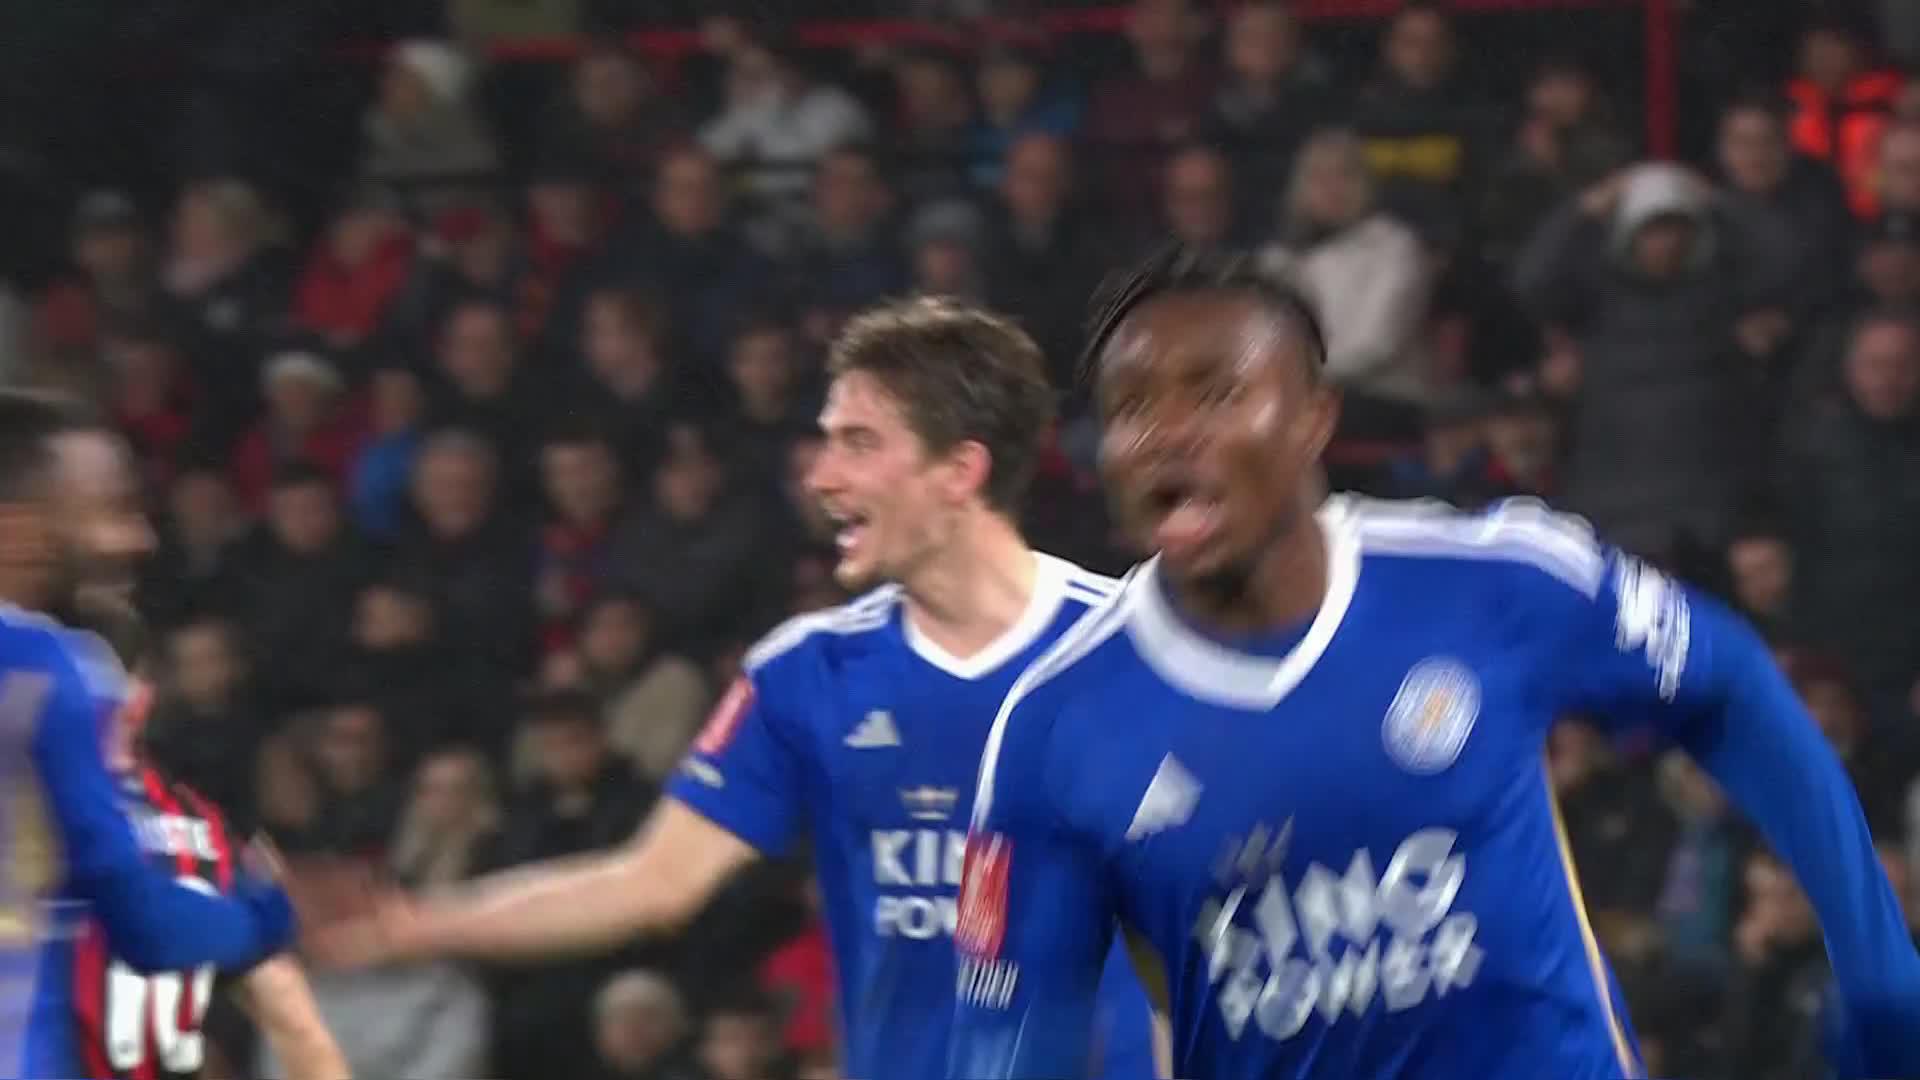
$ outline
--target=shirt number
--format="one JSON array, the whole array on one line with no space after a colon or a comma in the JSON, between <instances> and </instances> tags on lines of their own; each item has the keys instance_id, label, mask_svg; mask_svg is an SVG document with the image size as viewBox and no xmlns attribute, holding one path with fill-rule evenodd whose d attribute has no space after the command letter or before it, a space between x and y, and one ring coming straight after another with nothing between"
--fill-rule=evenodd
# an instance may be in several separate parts
<instances>
[{"instance_id":1,"label":"shirt number","mask_svg":"<svg viewBox=\"0 0 1920 1080\"><path fill-rule=\"evenodd\" d=\"M139 1069L147 1061L149 1040L158 1063L169 1073L196 1074L206 1058L201 1028L213 994L215 970L210 964L189 972L142 975L116 959L107 969L104 992L104 1037L109 1065L123 1073ZM209 883L194 877L178 878L180 885L210 894L217 892Z\"/></svg>"}]
</instances>

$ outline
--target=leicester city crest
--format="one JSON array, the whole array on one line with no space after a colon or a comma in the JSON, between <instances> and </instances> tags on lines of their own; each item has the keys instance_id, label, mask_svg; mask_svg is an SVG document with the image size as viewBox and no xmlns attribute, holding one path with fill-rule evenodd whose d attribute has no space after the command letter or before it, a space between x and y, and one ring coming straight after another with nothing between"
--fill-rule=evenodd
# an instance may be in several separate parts
<instances>
[{"instance_id":1,"label":"leicester city crest","mask_svg":"<svg viewBox=\"0 0 1920 1080\"><path fill-rule=\"evenodd\" d=\"M1481 690L1477 679L1469 668L1453 659L1431 658L1416 664L1408 673L1388 709L1383 726L1383 743L1390 756L1405 769L1416 774L1432 774L1445 770L1457 759L1481 709Z\"/></svg>"}]
</instances>

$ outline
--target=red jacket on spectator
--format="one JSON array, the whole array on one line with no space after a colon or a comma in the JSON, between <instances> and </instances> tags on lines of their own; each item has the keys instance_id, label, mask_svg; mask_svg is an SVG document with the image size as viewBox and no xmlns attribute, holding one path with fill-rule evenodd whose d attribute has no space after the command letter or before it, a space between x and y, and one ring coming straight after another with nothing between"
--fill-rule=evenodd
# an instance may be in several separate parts
<instances>
[{"instance_id":1,"label":"red jacket on spectator","mask_svg":"<svg viewBox=\"0 0 1920 1080\"><path fill-rule=\"evenodd\" d=\"M816 920L807 930L775 951L762 965L760 981L762 988L786 1005L788 1020L782 1043L791 1054L804 1059L831 1049L833 1036L832 973L831 951L822 923Z\"/></svg>"},{"instance_id":2,"label":"red jacket on spectator","mask_svg":"<svg viewBox=\"0 0 1920 1080\"><path fill-rule=\"evenodd\" d=\"M1891 109L1904 84L1903 76L1891 71L1867 72L1851 79L1837 99L1830 99L1819 86L1804 78L1793 81L1786 91L1794 106L1789 131L1793 146L1801 153L1830 163L1844 180L1852 208L1860 217L1871 218L1878 210L1876 165L1879 142L1890 120Z\"/></svg>"},{"instance_id":3,"label":"red jacket on spectator","mask_svg":"<svg viewBox=\"0 0 1920 1080\"><path fill-rule=\"evenodd\" d=\"M299 325L333 339L362 340L377 329L387 308L406 283L411 270L413 255L412 238L398 229L386 237L363 265L347 266L324 241L316 248L295 289L294 312Z\"/></svg>"},{"instance_id":4,"label":"red jacket on spectator","mask_svg":"<svg viewBox=\"0 0 1920 1080\"><path fill-rule=\"evenodd\" d=\"M253 514L265 513L276 464L298 459L327 472L337 491L344 492L351 469L365 440L364 410L358 402L347 401L331 418L313 431L295 448L278 447L266 419L256 423L240 440L228 465L235 492L243 507Z\"/></svg>"}]
</instances>

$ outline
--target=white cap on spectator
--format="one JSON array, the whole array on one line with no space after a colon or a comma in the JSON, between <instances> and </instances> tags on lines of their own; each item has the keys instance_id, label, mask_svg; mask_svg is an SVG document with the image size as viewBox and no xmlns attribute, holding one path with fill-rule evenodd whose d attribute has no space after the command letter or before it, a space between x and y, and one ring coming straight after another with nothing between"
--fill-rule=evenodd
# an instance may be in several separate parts
<instances>
[{"instance_id":1,"label":"white cap on spectator","mask_svg":"<svg viewBox=\"0 0 1920 1080\"><path fill-rule=\"evenodd\" d=\"M442 41L427 39L417 39L398 44L392 55L392 62L408 69L424 82L435 97L444 103L457 102L464 97L473 68L459 47Z\"/></svg>"},{"instance_id":2,"label":"white cap on spectator","mask_svg":"<svg viewBox=\"0 0 1920 1080\"><path fill-rule=\"evenodd\" d=\"M329 390L337 392L343 388L343 380L337 368L323 356L315 352L300 350L291 350L275 354L269 358L263 369L262 385L269 388L277 381L290 378L302 378L322 384Z\"/></svg>"}]
</instances>

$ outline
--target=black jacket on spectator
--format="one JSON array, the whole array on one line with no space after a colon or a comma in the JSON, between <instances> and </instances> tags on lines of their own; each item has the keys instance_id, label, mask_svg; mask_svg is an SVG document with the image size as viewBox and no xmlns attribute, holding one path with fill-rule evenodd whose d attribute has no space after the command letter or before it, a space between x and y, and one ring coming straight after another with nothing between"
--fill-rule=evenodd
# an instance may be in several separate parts
<instances>
[{"instance_id":1,"label":"black jacket on spectator","mask_svg":"<svg viewBox=\"0 0 1920 1080\"><path fill-rule=\"evenodd\" d=\"M1653 206L1632 222L1597 221L1568 204L1543 224L1515 267L1516 287L1536 316L1571 333L1581 353L1581 384L1572 404L1564 493L1570 508L1589 517L1608 538L1645 554L1663 553L1684 533L1707 545L1719 543L1758 481L1751 405L1760 381L1752 363L1734 355L1730 329L1739 307L1740 286L1727 251L1671 282L1654 285L1624 265L1631 234L1659 213L1682 212L1679 206Z\"/></svg>"},{"instance_id":2,"label":"black jacket on spectator","mask_svg":"<svg viewBox=\"0 0 1920 1080\"><path fill-rule=\"evenodd\" d=\"M256 653L268 659L259 669L262 691L275 710L298 710L332 702L349 656L348 639L354 614L355 595L370 569L366 552L345 531L325 550L308 557L291 552L268 535L258 536L235 570L247 602L236 614Z\"/></svg>"},{"instance_id":3,"label":"black jacket on spectator","mask_svg":"<svg viewBox=\"0 0 1920 1080\"><path fill-rule=\"evenodd\" d=\"M1878 422L1841 400L1818 409L1799 428L1793 441L1783 502L1791 510L1799 553L1796 603L1800 631L1847 659L1862 683L1873 690L1904 692L1920 672L1920 525L1920 421Z\"/></svg>"}]
</instances>

